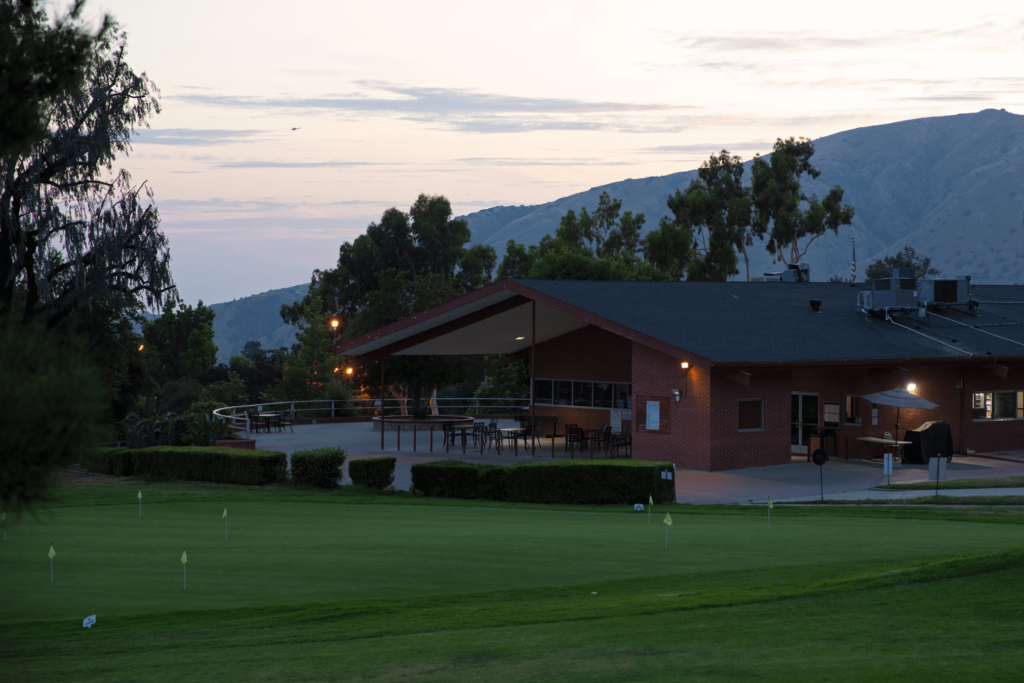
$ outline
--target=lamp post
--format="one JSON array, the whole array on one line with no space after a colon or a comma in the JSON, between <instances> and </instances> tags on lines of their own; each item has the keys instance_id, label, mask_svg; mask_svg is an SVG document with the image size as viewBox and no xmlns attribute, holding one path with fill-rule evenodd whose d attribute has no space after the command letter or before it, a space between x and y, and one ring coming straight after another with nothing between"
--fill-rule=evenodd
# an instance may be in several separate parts
<instances>
[{"instance_id":1,"label":"lamp post","mask_svg":"<svg viewBox=\"0 0 1024 683\"><path fill-rule=\"evenodd\" d=\"M336 319L331 319L332 335L332 340L336 341L336 335L337 329L339 325L339 321Z\"/></svg>"}]
</instances>

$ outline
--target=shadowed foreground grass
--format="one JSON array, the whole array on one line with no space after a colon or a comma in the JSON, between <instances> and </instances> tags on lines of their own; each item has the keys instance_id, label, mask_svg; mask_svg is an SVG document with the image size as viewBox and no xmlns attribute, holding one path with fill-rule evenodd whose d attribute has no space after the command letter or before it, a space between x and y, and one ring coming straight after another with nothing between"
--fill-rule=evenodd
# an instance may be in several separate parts
<instances>
[{"instance_id":1,"label":"shadowed foreground grass","mask_svg":"<svg viewBox=\"0 0 1024 683\"><path fill-rule=\"evenodd\" d=\"M666 552L661 509L652 518L620 508L526 506L374 495L354 489L331 493L285 487L253 488L166 483L145 485L141 520L134 497L141 483L62 489L50 509L15 523L0 553L0 663L4 681L72 680L77 681L347 681L902 680L1017 680L1024 657L1022 514L1012 509L775 508L769 532L765 509L746 506L668 506L674 519ZM189 591L182 591L181 546L189 547ZM56 546L56 583L50 584L46 551L51 540ZM98 626L85 631L80 619L96 612ZM227 504L229 540L224 542L221 512Z\"/></svg>"},{"instance_id":2,"label":"shadowed foreground grass","mask_svg":"<svg viewBox=\"0 0 1024 683\"><path fill-rule=\"evenodd\" d=\"M1024 476L1013 476L1007 477L980 478L947 480L939 481L939 490L948 489L1012 488L1024 487ZM874 488L897 490L932 490L936 488L935 481L923 482L880 485Z\"/></svg>"}]
</instances>

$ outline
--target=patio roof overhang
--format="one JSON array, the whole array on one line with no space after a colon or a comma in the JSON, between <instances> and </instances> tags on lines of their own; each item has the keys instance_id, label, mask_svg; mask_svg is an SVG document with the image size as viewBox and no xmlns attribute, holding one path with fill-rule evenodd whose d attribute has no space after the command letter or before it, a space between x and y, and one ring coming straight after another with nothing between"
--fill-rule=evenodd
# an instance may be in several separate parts
<instances>
[{"instance_id":1,"label":"patio roof overhang","mask_svg":"<svg viewBox=\"0 0 1024 683\"><path fill-rule=\"evenodd\" d=\"M371 332L335 345L332 350L334 354L352 357L356 362L370 362L392 355L434 355L515 354L529 349L532 342L541 343L589 325L594 325L672 356L709 366L709 361L535 290L521 283L510 280L501 280L418 314ZM536 339L532 334L534 305L536 309Z\"/></svg>"}]
</instances>

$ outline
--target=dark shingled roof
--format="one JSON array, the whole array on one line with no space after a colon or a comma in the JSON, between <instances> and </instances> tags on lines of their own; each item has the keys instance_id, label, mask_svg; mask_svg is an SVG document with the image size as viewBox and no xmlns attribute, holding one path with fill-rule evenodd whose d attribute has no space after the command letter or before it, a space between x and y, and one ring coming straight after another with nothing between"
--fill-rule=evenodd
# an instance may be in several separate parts
<instances>
[{"instance_id":1,"label":"dark shingled roof","mask_svg":"<svg viewBox=\"0 0 1024 683\"><path fill-rule=\"evenodd\" d=\"M947 308L927 319L894 318L910 330L856 309L858 287L837 283L660 282L623 282L515 279L515 282L672 345L720 363L801 362L965 357L970 356L1024 357L1024 286L971 286L971 298L982 302L978 317L967 314L966 307ZM812 298L822 301L821 311L814 313L809 303Z\"/></svg>"}]
</instances>

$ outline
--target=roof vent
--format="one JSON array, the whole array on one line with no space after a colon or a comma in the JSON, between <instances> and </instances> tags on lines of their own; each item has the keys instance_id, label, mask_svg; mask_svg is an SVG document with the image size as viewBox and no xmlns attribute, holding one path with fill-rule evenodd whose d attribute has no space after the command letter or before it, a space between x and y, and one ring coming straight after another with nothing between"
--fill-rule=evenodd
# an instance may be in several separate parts
<instances>
[{"instance_id":1,"label":"roof vent","mask_svg":"<svg viewBox=\"0 0 1024 683\"><path fill-rule=\"evenodd\" d=\"M813 312L820 312L821 306L821 300L815 299L810 300L810 305Z\"/></svg>"}]
</instances>

